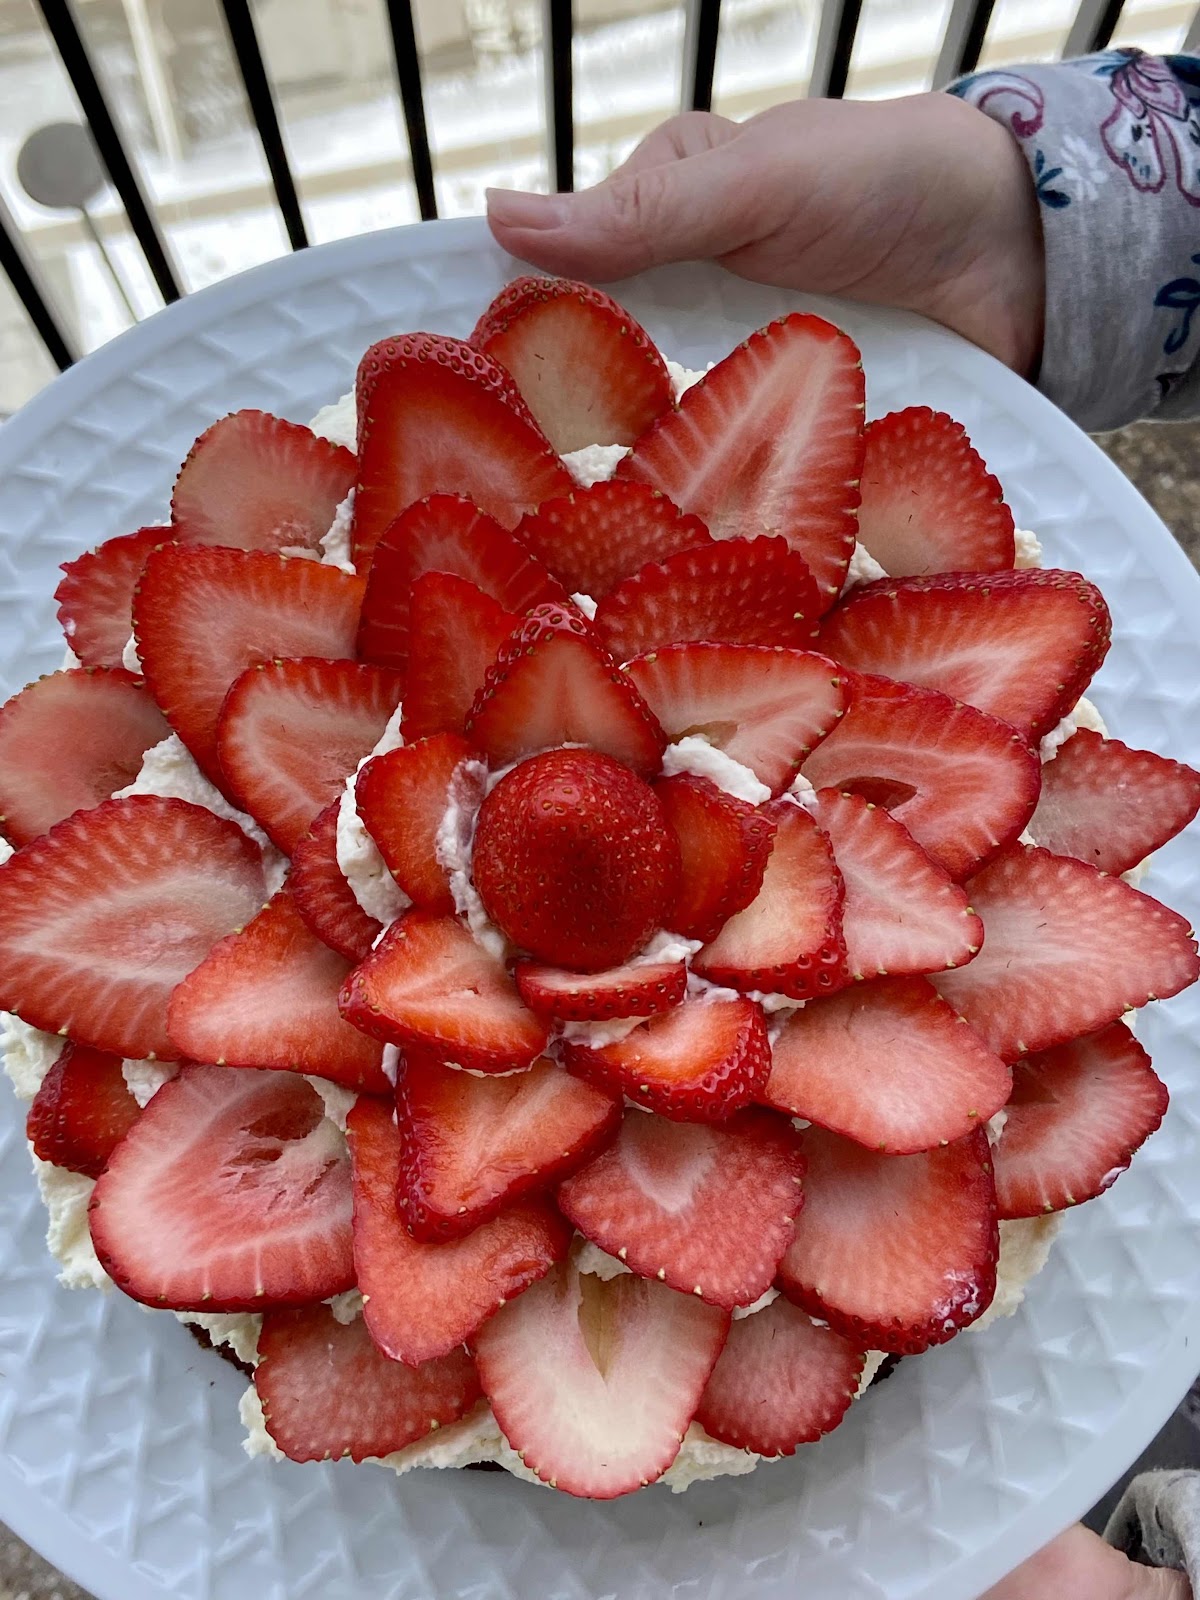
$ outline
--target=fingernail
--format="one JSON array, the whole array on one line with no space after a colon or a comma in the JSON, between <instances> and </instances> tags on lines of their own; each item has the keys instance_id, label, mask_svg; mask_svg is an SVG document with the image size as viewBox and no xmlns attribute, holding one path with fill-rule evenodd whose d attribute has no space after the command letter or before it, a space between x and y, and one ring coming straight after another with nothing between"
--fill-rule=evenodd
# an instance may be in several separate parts
<instances>
[{"instance_id":1,"label":"fingernail","mask_svg":"<svg viewBox=\"0 0 1200 1600\"><path fill-rule=\"evenodd\" d=\"M535 230L552 230L565 224L569 216L570 197L565 195L545 195L531 192L488 189L485 194L490 219L508 227Z\"/></svg>"}]
</instances>

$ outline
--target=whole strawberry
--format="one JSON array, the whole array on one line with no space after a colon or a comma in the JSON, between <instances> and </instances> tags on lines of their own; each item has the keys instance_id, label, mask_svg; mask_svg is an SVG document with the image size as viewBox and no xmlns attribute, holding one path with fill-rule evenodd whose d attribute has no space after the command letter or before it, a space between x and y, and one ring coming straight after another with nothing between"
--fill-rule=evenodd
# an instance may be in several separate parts
<instances>
[{"instance_id":1,"label":"whole strawberry","mask_svg":"<svg viewBox=\"0 0 1200 1600\"><path fill-rule=\"evenodd\" d=\"M662 923L677 894L680 871L679 846L659 800L647 784L613 758L591 750L566 748L531 757L504 777L484 802L478 818L473 871L476 886L490 915L514 943L546 963L586 971L618 965L639 950Z\"/></svg>"}]
</instances>

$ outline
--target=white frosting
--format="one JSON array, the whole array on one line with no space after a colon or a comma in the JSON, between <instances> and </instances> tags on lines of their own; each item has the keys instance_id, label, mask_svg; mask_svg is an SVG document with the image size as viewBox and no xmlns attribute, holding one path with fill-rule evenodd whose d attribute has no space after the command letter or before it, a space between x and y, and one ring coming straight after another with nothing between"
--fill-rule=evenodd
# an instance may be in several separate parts
<instances>
[{"instance_id":1,"label":"white frosting","mask_svg":"<svg viewBox=\"0 0 1200 1600\"><path fill-rule=\"evenodd\" d=\"M771 789L760 781L751 769L733 759L723 750L715 746L703 735L690 734L668 745L663 756L662 771L665 776L687 773L708 779L724 792L751 805L760 805L771 797Z\"/></svg>"},{"instance_id":2,"label":"white frosting","mask_svg":"<svg viewBox=\"0 0 1200 1600\"><path fill-rule=\"evenodd\" d=\"M174 1314L181 1323L202 1329L215 1347L228 1346L242 1363L253 1366L258 1362L258 1344L262 1323L262 1315L252 1313L214 1313L180 1312Z\"/></svg>"},{"instance_id":3,"label":"white frosting","mask_svg":"<svg viewBox=\"0 0 1200 1600\"><path fill-rule=\"evenodd\" d=\"M122 664L125 669L140 677L142 669L140 658L137 647L136 637L131 633L122 651Z\"/></svg>"},{"instance_id":4,"label":"white frosting","mask_svg":"<svg viewBox=\"0 0 1200 1600\"><path fill-rule=\"evenodd\" d=\"M64 1287L108 1289L112 1284L96 1256L88 1225L88 1206L94 1186L92 1178L56 1166L37 1157L30 1146L30 1155L42 1200L48 1214L47 1249L60 1265L58 1280Z\"/></svg>"},{"instance_id":5,"label":"white frosting","mask_svg":"<svg viewBox=\"0 0 1200 1600\"><path fill-rule=\"evenodd\" d=\"M383 733L371 752L360 761L354 775L348 777L340 801L336 829L336 853L338 865L362 910L386 927L411 904L410 899L395 881L361 819L356 805L355 784L357 773L372 757L401 747L404 741L400 728L402 706L397 706Z\"/></svg>"},{"instance_id":6,"label":"white frosting","mask_svg":"<svg viewBox=\"0 0 1200 1600\"><path fill-rule=\"evenodd\" d=\"M179 1070L178 1063L149 1060L125 1059L122 1064L122 1072L126 1085L139 1106L144 1108L161 1087L177 1075Z\"/></svg>"},{"instance_id":7,"label":"white frosting","mask_svg":"<svg viewBox=\"0 0 1200 1600\"><path fill-rule=\"evenodd\" d=\"M357 408L355 391L351 389L336 401L321 408L309 424L312 432L352 451L357 450Z\"/></svg>"},{"instance_id":8,"label":"white frosting","mask_svg":"<svg viewBox=\"0 0 1200 1600\"><path fill-rule=\"evenodd\" d=\"M1015 556L1014 567L1020 569L1041 567L1043 559L1043 550L1037 535L1030 530L1014 529Z\"/></svg>"},{"instance_id":9,"label":"white frosting","mask_svg":"<svg viewBox=\"0 0 1200 1600\"><path fill-rule=\"evenodd\" d=\"M332 524L320 541L321 560L323 564L334 566L349 574L354 574L356 570L351 558L351 536L355 490L351 489L345 498L338 504Z\"/></svg>"},{"instance_id":10,"label":"white frosting","mask_svg":"<svg viewBox=\"0 0 1200 1600\"><path fill-rule=\"evenodd\" d=\"M593 444L563 455L562 461L576 482L583 487L588 487L597 482L606 481L612 478L620 461L629 453L629 447L621 445L603 445Z\"/></svg>"},{"instance_id":11,"label":"white frosting","mask_svg":"<svg viewBox=\"0 0 1200 1600\"><path fill-rule=\"evenodd\" d=\"M861 584L887 577L886 571L862 544L856 541L854 549L848 568L842 592L844 594Z\"/></svg>"},{"instance_id":12,"label":"white frosting","mask_svg":"<svg viewBox=\"0 0 1200 1600\"><path fill-rule=\"evenodd\" d=\"M5 1070L19 1099L28 1102L35 1097L45 1077L63 1049L65 1039L35 1028L13 1014L0 1012L0 1050L3 1054Z\"/></svg>"},{"instance_id":13,"label":"white frosting","mask_svg":"<svg viewBox=\"0 0 1200 1600\"><path fill-rule=\"evenodd\" d=\"M588 620L594 620L598 608L597 603L593 597L584 593L576 593L571 596L572 601Z\"/></svg>"},{"instance_id":14,"label":"white frosting","mask_svg":"<svg viewBox=\"0 0 1200 1600\"><path fill-rule=\"evenodd\" d=\"M346 1130L347 1118L357 1099L357 1094L353 1091L323 1078L308 1076L307 1081L320 1097L323 1103L326 1118L331 1122L344 1134Z\"/></svg>"}]
</instances>

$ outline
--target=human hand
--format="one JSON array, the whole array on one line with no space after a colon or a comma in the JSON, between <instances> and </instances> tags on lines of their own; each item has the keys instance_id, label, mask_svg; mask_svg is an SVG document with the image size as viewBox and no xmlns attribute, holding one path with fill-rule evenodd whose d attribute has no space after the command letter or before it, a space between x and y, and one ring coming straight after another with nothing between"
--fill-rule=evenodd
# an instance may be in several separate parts
<instances>
[{"instance_id":1,"label":"human hand","mask_svg":"<svg viewBox=\"0 0 1200 1600\"><path fill-rule=\"evenodd\" d=\"M599 186L567 197L489 191L489 222L499 243L513 254L554 272L608 281L663 263L707 257L754 281L912 309L953 328L1023 374L1033 375L1040 355L1044 310L1044 258L1037 200L1024 158L1007 130L962 100L941 92L879 102L802 100L780 105L739 124L713 114L689 113L662 124Z\"/></svg>"},{"instance_id":2,"label":"human hand","mask_svg":"<svg viewBox=\"0 0 1200 1600\"><path fill-rule=\"evenodd\" d=\"M1192 1600L1192 1590L1186 1577L1177 1571L1146 1568L1132 1562L1080 1525L1075 1525L980 1598L984 1600L1166 1600Z\"/></svg>"}]
</instances>

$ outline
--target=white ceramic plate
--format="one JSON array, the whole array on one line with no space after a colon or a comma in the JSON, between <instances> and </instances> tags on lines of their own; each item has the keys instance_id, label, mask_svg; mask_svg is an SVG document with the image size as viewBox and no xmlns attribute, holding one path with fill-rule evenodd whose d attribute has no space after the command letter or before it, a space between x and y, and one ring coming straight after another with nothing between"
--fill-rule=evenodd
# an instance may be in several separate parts
<instances>
[{"instance_id":1,"label":"white ceramic plate","mask_svg":"<svg viewBox=\"0 0 1200 1600\"><path fill-rule=\"evenodd\" d=\"M1166 1123L1109 1195L1073 1214L1020 1315L913 1361L856 1407L840 1431L790 1460L673 1496L661 1487L609 1505L574 1501L500 1475L415 1473L400 1481L376 1468L275 1466L243 1457L236 1411L242 1380L164 1315L147 1315L120 1297L61 1291L43 1244L44 1223L11 1094L0 1101L0 1518L104 1600L451 1600L603 1600L686 1596L701 1600L970 1600L1092 1503L1145 1445L1191 1381L1200 1357L1189 1341L1200 1300L1200 1082L1191 1041L1200 1031L1197 991L1149 1014L1140 1032L1174 1096ZM257 405L301 421L348 387L363 347L385 333L418 326L465 335L488 299L519 268L472 222L423 225L309 250L187 299L90 357L0 431L0 698L61 660L51 598L58 562L105 538L164 517L173 475L195 434L226 409ZM1163 525L1096 447L1026 385L960 339L914 319L747 286L708 266L656 271L616 291L667 353L695 367L724 354L752 328L802 303L842 322L864 349L870 414L921 401L959 416L1003 483L1020 524L1042 534L1048 563L1081 567L1100 583L1115 613L1115 642L1095 696L1122 738L1199 764L1200 584ZM1200 847L1186 836L1163 852L1146 887L1198 920Z\"/></svg>"}]
</instances>

